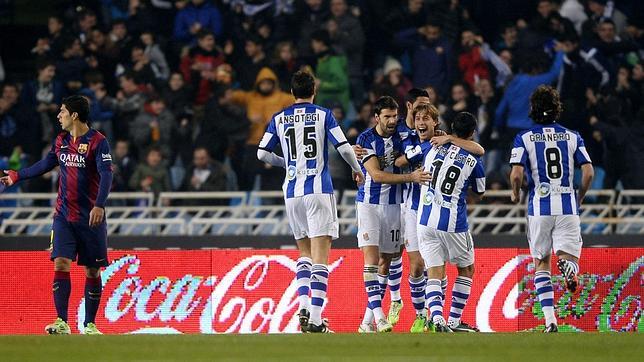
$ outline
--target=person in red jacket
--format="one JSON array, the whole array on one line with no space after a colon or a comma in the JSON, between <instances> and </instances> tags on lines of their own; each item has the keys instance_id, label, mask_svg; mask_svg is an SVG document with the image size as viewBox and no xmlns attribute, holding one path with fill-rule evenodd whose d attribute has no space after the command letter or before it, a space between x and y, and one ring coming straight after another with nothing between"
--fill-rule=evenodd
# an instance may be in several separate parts
<instances>
[{"instance_id":1,"label":"person in red jacket","mask_svg":"<svg viewBox=\"0 0 644 362\"><path fill-rule=\"evenodd\" d=\"M486 62L481 55L481 45L480 38L476 35L474 31L470 29L466 29L461 34L461 43L462 49L458 59L458 65L461 72L462 72L464 81L473 89L475 88L476 84L479 79L489 79L489 70Z\"/></svg>"},{"instance_id":2,"label":"person in red jacket","mask_svg":"<svg viewBox=\"0 0 644 362\"><path fill-rule=\"evenodd\" d=\"M218 50L216 46L214 34L210 30L202 29L197 34L197 45L188 51L188 53L182 57L180 69L187 83L191 83L196 92L195 105L201 105L205 104L211 94L211 82L215 76L217 67L225 62L224 54Z\"/></svg>"}]
</instances>

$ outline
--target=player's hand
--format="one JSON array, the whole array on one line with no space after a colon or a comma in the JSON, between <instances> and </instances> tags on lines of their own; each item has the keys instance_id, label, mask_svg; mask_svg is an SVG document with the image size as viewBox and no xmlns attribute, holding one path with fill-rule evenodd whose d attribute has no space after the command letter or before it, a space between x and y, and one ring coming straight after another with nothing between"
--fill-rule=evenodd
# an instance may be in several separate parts
<instances>
[{"instance_id":1,"label":"player's hand","mask_svg":"<svg viewBox=\"0 0 644 362\"><path fill-rule=\"evenodd\" d=\"M421 167L411 173L412 181L412 182L423 185L428 185L432 178L430 173L429 172L424 170L424 167Z\"/></svg>"},{"instance_id":2,"label":"player's hand","mask_svg":"<svg viewBox=\"0 0 644 362\"><path fill-rule=\"evenodd\" d=\"M515 194L514 191L511 195L511 202L515 204L518 204L520 201L520 194Z\"/></svg>"},{"instance_id":3,"label":"player's hand","mask_svg":"<svg viewBox=\"0 0 644 362\"><path fill-rule=\"evenodd\" d=\"M451 136L449 135L442 135L440 136L435 136L430 139L430 143L434 146L436 147L441 146L447 143L451 142Z\"/></svg>"},{"instance_id":4,"label":"player's hand","mask_svg":"<svg viewBox=\"0 0 644 362\"><path fill-rule=\"evenodd\" d=\"M90 212L89 217L89 225L90 227L94 227L99 225L103 222L105 214L105 210L103 208L94 206Z\"/></svg>"},{"instance_id":5,"label":"player's hand","mask_svg":"<svg viewBox=\"0 0 644 362\"><path fill-rule=\"evenodd\" d=\"M352 147L358 161L362 161L363 157L367 154L367 151L359 145L353 145Z\"/></svg>"},{"instance_id":6,"label":"player's hand","mask_svg":"<svg viewBox=\"0 0 644 362\"><path fill-rule=\"evenodd\" d=\"M365 180L365 175L361 172L353 172L353 178L357 184L359 186L364 184Z\"/></svg>"},{"instance_id":7,"label":"player's hand","mask_svg":"<svg viewBox=\"0 0 644 362\"><path fill-rule=\"evenodd\" d=\"M13 170L6 170L2 171L7 175L0 178L0 183L1 183L7 187L11 186L16 183L19 179L18 172L17 172Z\"/></svg>"}]
</instances>

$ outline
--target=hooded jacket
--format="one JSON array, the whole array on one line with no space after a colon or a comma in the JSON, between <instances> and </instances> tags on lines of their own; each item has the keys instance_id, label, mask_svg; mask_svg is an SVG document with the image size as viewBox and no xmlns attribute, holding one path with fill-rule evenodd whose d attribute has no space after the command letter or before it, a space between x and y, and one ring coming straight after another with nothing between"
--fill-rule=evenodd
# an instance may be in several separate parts
<instances>
[{"instance_id":1,"label":"hooded jacket","mask_svg":"<svg viewBox=\"0 0 644 362\"><path fill-rule=\"evenodd\" d=\"M258 145L271 118L274 114L291 105L294 101L293 96L280 90L277 77L273 71L266 67L261 69L256 78L254 91L247 91L237 90L232 92L232 101L245 107L247 111L247 116L251 122L248 135L247 144L252 145ZM258 90L258 84L263 80L271 80L276 84L271 94L265 95L261 94Z\"/></svg>"}]
</instances>

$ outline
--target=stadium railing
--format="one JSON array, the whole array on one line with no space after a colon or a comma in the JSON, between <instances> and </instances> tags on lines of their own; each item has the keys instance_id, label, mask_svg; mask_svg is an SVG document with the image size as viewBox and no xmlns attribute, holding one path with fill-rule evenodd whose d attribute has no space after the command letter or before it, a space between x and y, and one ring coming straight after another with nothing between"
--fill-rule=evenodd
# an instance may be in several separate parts
<instances>
[{"instance_id":1,"label":"stadium railing","mask_svg":"<svg viewBox=\"0 0 644 362\"><path fill-rule=\"evenodd\" d=\"M122 235L290 235L281 191L255 191L250 193L242 192L163 192L156 197L151 193L111 193L107 209L108 233ZM644 190L590 190L581 210L582 232L588 234L644 234ZM0 235L49 235L56 195L51 193L6 193L0 195ZM469 219L473 233L510 234L524 233L526 221L525 203L515 205L510 202L510 191L506 190L487 191L483 202L469 205ZM341 235L351 235L356 233L355 206L356 191L347 190L340 195L336 193Z\"/></svg>"}]
</instances>

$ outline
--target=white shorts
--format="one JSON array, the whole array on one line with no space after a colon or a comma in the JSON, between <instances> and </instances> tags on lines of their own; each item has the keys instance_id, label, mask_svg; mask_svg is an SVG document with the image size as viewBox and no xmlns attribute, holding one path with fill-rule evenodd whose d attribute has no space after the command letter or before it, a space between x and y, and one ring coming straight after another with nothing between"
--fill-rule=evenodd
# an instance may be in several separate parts
<instances>
[{"instance_id":1,"label":"white shorts","mask_svg":"<svg viewBox=\"0 0 644 362\"><path fill-rule=\"evenodd\" d=\"M446 232L422 225L418 225L419 250L427 268L441 266L448 262L459 267L466 267L474 264L474 252L472 236L469 231L460 233Z\"/></svg>"},{"instance_id":2,"label":"white shorts","mask_svg":"<svg viewBox=\"0 0 644 362\"><path fill-rule=\"evenodd\" d=\"M285 203L288 220L295 239L297 240L322 236L331 236L333 240L339 237L339 228L335 198L334 194L310 194L299 197L286 199Z\"/></svg>"},{"instance_id":3,"label":"white shorts","mask_svg":"<svg viewBox=\"0 0 644 362\"><path fill-rule=\"evenodd\" d=\"M527 236L531 254L533 258L542 259L551 255L553 248L555 253L562 251L579 258L582 247L582 243L580 223L580 219L578 215L559 215L555 216L528 216Z\"/></svg>"},{"instance_id":4,"label":"white shorts","mask_svg":"<svg viewBox=\"0 0 644 362\"><path fill-rule=\"evenodd\" d=\"M400 217L401 213L399 204L376 205L357 202L357 209L358 231L358 247L373 246L378 246L380 253L393 254L400 251L401 235L400 229L401 225L401 221Z\"/></svg>"},{"instance_id":5,"label":"white shorts","mask_svg":"<svg viewBox=\"0 0 644 362\"><path fill-rule=\"evenodd\" d=\"M404 242L407 252L414 252L419 251L419 247L417 233L417 211L407 207L403 217Z\"/></svg>"}]
</instances>

